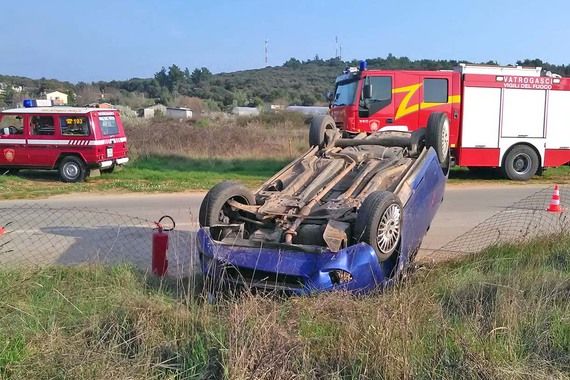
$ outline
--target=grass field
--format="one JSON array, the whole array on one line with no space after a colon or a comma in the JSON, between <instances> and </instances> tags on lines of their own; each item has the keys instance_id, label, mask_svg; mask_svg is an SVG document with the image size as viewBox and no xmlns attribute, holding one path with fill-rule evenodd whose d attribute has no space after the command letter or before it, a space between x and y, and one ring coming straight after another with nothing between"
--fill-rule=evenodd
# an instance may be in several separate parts
<instances>
[{"instance_id":1,"label":"grass field","mask_svg":"<svg viewBox=\"0 0 570 380\"><path fill-rule=\"evenodd\" d=\"M38 198L53 195L77 192L160 192L205 191L222 180L237 180L250 187L256 187L290 161L288 158L243 158L225 159L191 158L184 156L169 156L151 155L137 159L122 170L111 174L103 173L100 177L90 178L84 183L69 184L60 182L56 172L36 171L23 171L17 176L0 176L0 193L4 199ZM488 183L521 184L506 180L496 170L471 173L466 168L455 168L451 171L449 182L467 184ZM557 183L562 184L570 182L570 166L548 169L543 176L532 179L530 183Z\"/></svg>"},{"instance_id":2,"label":"grass field","mask_svg":"<svg viewBox=\"0 0 570 380\"><path fill-rule=\"evenodd\" d=\"M303 116L291 113L263 114L259 117L181 122L169 119L147 120L127 120L125 126L129 141L131 162L121 171L111 174L103 173L102 177L90 178L84 183L66 184L59 181L57 172L23 171L17 176L0 175L0 192L2 199L35 198L74 192L168 192L206 190L222 180L239 180L252 187L257 186L287 163L307 150L308 129ZM495 182L512 183L503 178L497 170L486 170L473 173L464 168L454 168L450 175L450 183L491 183ZM531 182L543 183L570 183L570 166L546 170L543 176L534 178Z\"/></svg>"},{"instance_id":3,"label":"grass field","mask_svg":"<svg viewBox=\"0 0 570 380\"><path fill-rule=\"evenodd\" d=\"M68 184L59 181L57 172L23 171L17 176L0 176L0 191L3 199L35 198L67 193L79 192L175 192L197 190L206 190L222 180L237 180L251 187L257 186L285 165L289 160L277 159L194 159L178 156L151 156L144 158L140 158L122 170L110 174L104 173L99 177L89 179L83 183Z\"/></svg>"},{"instance_id":4,"label":"grass field","mask_svg":"<svg viewBox=\"0 0 570 380\"><path fill-rule=\"evenodd\" d=\"M570 238L557 237L524 245L493 248L476 257L417 271L406 283L382 293L364 297L331 294L302 298L266 298L250 295L213 304L204 303L195 279L162 283L128 267L85 267L0 271L0 379L107 379L111 378L152 379L192 378L201 379L381 379L482 379L561 379L570 377Z\"/></svg>"}]
</instances>

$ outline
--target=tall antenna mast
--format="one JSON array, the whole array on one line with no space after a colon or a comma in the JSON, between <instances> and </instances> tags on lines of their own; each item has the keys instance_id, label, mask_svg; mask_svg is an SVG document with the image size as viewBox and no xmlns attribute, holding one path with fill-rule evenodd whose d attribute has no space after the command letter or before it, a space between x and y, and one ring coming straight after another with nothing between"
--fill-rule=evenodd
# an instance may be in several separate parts
<instances>
[{"instance_id":1,"label":"tall antenna mast","mask_svg":"<svg viewBox=\"0 0 570 380\"><path fill-rule=\"evenodd\" d=\"M265 66L268 66L268 44L269 42L266 38L265 43Z\"/></svg>"},{"instance_id":2,"label":"tall antenna mast","mask_svg":"<svg viewBox=\"0 0 570 380\"><path fill-rule=\"evenodd\" d=\"M338 40L338 36L335 36L335 58L339 58L339 49Z\"/></svg>"}]
</instances>

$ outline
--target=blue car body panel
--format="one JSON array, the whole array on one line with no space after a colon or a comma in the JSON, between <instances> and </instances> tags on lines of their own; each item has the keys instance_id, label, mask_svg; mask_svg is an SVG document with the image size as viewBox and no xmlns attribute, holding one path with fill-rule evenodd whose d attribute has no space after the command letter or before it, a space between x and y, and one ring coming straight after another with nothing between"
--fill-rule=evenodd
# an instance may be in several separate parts
<instances>
[{"instance_id":1,"label":"blue car body panel","mask_svg":"<svg viewBox=\"0 0 570 380\"><path fill-rule=\"evenodd\" d=\"M443 199L447 174L443 173L434 150L430 149L417 167L413 168L413 176L404 179L409 187L409 196L403 204L403 211L400 253L396 262L379 262L374 249L366 243L359 243L333 253L325 248L317 249L313 252L294 245L270 245L257 247L218 242L212 239L208 228L201 228L197 235L198 247L202 272L214 281L227 280L257 287L280 289L297 294L307 294L321 291L340 290L355 292L367 292L390 283L390 279L403 270L409 263L412 255L417 251ZM351 280L343 283L335 282L330 274L335 271L342 271L350 274Z\"/></svg>"}]
</instances>

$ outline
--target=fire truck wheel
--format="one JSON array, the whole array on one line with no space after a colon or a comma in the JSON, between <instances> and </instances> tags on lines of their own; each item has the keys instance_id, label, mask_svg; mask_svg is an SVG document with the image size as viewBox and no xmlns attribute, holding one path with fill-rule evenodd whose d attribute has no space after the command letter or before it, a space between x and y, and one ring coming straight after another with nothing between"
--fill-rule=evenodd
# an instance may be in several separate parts
<instances>
[{"instance_id":1,"label":"fire truck wheel","mask_svg":"<svg viewBox=\"0 0 570 380\"><path fill-rule=\"evenodd\" d=\"M328 130L336 130L336 125L332 117L328 115L317 115L312 118L310 126L309 135L309 147L318 146L321 148L328 146L332 142L328 140L326 132Z\"/></svg>"},{"instance_id":2,"label":"fire truck wheel","mask_svg":"<svg viewBox=\"0 0 570 380\"><path fill-rule=\"evenodd\" d=\"M85 165L81 159L73 156L69 156L62 159L59 165L59 171L60 177L63 182L78 182L83 181L87 173Z\"/></svg>"},{"instance_id":3,"label":"fire truck wheel","mask_svg":"<svg viewBox=\"0 0 570 380\"><path fill-rule=\"evenodd\" d=\"M400 202L393 193L386 191L377 191L368 195L360 207L358 211L357 217L354 225L353 236L356 242L364 242L370 245L374 250L380 262L387 261L397 253L401 238L403 210Z\"/></svg>"},{"instance_id":4,"label":"fire truck wheel","mask_svg":"<svg viewBox=\"0 0 570 380\"><path fill-rule=\"evenodd\" d=\"M238 218L239 212L233 210L227 203L230 200L235 200L243 204L250 205L255 204L255 199L253 193L242 185L238 183L229 181L224 181L214 186L206 195L202 202L199 212L199 222L200 226L226 225L241 222Z\"/></svg>"},{"instance_id":5,"label":"fire truck wheel","mask_svg":"<svg viewBox=\"0 0 570 380\"><path fill-rule=\"evenodd\" d=\"M449 135L450 125L448 117L445 113L435 112L430 114L427 124L426 143L426 147L433 147L438 157L440 163L443 168L449 167Z\"/></svg>"},{"instance_id":6,"label":"fire truck wheel","mask_svg":"<svg viewBox=\"0 0 570 380\"><path fill-rule=\"evenodd\" d=\"M502 169L506 177L512 180L523 181L528 180L536 174L539 168L539 158L534 149L526 145L517 145L510 149L510 150L505 157Z\"/></svg>"}]
</instances>

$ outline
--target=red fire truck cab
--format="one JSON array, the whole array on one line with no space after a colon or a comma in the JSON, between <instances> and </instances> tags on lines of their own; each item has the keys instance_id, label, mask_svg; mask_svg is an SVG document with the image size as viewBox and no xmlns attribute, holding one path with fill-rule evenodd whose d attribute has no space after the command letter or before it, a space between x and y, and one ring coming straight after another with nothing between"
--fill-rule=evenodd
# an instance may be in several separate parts
<instances>
[{"instance_id":1,"label":"red fire truck cab","mask_svg":"<svg viewBox=\"0 0 570 380\"><path fill-rule=\"evenodd\" d=\"M367 70L365 62L361 62L360 67L347 69L336 81L335 90L330 99L330 117L315 118L311 126L312 130L324 128L323 123L332 123L346 134L371 133L381 130L415 130L426 126L430 114L434 112L444 112L449 120L449 142L453 161L460 166L473 167L500 167L508 178L515 180L527 180L547 167L559 166L570 162L570 78L564 78L537 68L464 65L449 71Z\"/></svg>"},{"instance_id":2,"label":"red fire truck cab","mask_svg":"<svg viewBox=\"0 0 570 380\"><path fill-rule=\"evenodd\" d=\"M35 101L25 100L23 108L11 109L0 111L0 168L4 170L33 169L58 169L62 182L80 182L94 169L100 169L104 171L112 171L114 167L128 162L127 139L125 135L119 112L114 109L66 107L37 107Z\"/></svg>"}]
</instances>

